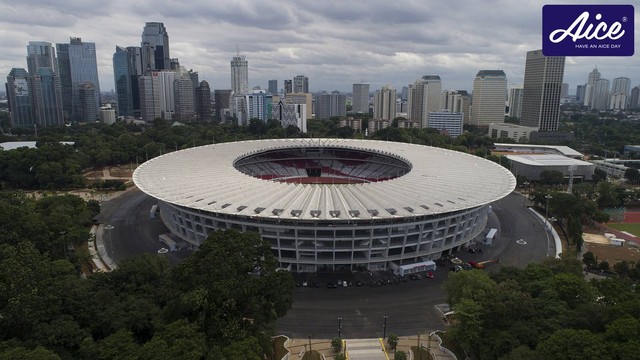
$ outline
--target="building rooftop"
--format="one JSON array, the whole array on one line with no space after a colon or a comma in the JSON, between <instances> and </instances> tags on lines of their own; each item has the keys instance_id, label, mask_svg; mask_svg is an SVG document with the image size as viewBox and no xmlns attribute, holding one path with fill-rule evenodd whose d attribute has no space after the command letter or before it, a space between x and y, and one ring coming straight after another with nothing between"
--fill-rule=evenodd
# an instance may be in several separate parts
<instances>
[{"instance_id":1,"label":"building rooftop","mask_svg":"<svg viewBox=\"0 0 640 360\"><path fill-rule=\"evenodd\" d=\"M577 157L582 158L583 154L567 146L540 145L530 144L519 144L499 143L495 143L494 145L497 151L529 151L527 150L536 151L542 151L560 154L565 156L572 157Z\"/></svg>"},{"instance_id":2,"label":"building rooftop","mask_svg":"<svg viewBox=\"0 0 640 360\"><path fill-rule=\"evenodd\" d=\"M323 139L279 139L225 143L187 149L163 155L143 163L133 174L134 183L144 192L163 201L184 207L217 213L258 218L346 221L401 218L445 213L468 209L491 203L509 194L515 187L515 178L506 168L485 159L456 151L411 144L383 141ZM368 175L345 177L361 181L336 183L299 181L313 171L320 171L319 165L309 166L306 159L282 160L281 155L292 149L311 152L305 148L321 149L331 147L335 153L371 154L371 160L363 160L367 166L358 168L358 175L368 171ZM337 169L353 174L354 157L349 160L331 158L311 161L333 163L326 171L338 179ZM380 169L387 166L395 166L378 160L385 157L395 159L407 165L398 167L398 174L384 178L379 177ZM287 182L282 172L297 173L298 180ZM269 155L273 158L273 162L263 161ZM235 165L243 163L241 170Z\"/></svg>"},{"instance_id":3,"label":"building rooftop","mask_svg":"<svg viewBox=\"0 0 640 360\"><path fill-rule=\"evenodd\" d=\"M579 165L583 166L588 165L594 165L589 162L576 159L560 155L554 154L531 154L527 155L506 155L509 160L518 162L527 165L547 167L552 166L564 166Z\"/></svg>"}]
</instances>

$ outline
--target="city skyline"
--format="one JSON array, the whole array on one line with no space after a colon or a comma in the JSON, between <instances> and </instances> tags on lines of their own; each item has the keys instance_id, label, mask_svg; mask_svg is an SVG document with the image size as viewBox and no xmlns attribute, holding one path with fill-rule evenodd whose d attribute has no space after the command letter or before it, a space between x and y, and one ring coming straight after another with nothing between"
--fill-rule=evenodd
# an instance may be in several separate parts
<instances>
[{"instance_id":1,"label":"city skyline","mask_svg":"<svg viewBox=\"0 0 640 360\"><path fill-rule=\"evenodd\" d=\"M0 4L0 20L4 35L0 47L0 71L6 76L12 68L26 68L26 48L30 41L65 42L73 36L96 44L99 78L103 92L114 89L112 56L115 46L135 46L139 44L144 24L148 22L163 22L170 36L171 58L178 58L185 67L199 72L201 78L208 81L212 89L230 89L229 62L239 49L249 62L249 89L258 86L266 90L269 79L286 80L302 73L309 78L310 92L322 90L350 92L353 83L368 82L372 93L387 84L398 90L426 74L437 74L442 78L443 89L472 89L475 75L481 69L500 69L506 72L508 84L523 84L526 52L541 48L541 7L549 2L516 3L507 1L488 4L478 1L469 1L460 9L413 2L389 3L385 2L355 3L346 8L335 2L302 2L284 1L274 5L242 1L230 2L222 6L200 2L186 4L159 6L143 1L134 3L112 0L95 9L79 2L54 5L26 2ZM640 60L638 56L628 57L567 57L564 80L570 85L569 94L575 93L577 85L586 83L589 72L597 66L604 78L630 77L632 87L640 84ZM552 3L581 3L577 1L552 1ZM636 26L636 49L640 37Z\"/></svg>"}]
</instances>

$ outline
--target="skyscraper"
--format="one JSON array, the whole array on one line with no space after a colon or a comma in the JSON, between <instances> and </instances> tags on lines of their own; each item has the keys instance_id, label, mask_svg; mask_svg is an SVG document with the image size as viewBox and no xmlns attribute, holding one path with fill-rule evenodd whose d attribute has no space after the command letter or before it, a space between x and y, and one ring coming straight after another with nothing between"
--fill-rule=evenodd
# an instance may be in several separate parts
<instances>
[{"instance_id":1,"label":"skyscraper","mask_svg":"<svg viewBox=\"0 0 640 360\"><path fill-rule=\"evenodd\" d=\"M509 92L509 116L511 117L520 118L522 111L522 105L523 87L520 85L511 88Z\"/></svg>"},{"instance_id":2,"label":"skyscraper","mask_svg":"<svg viewBox=\"0 0 640 360\"><path fill-rule=\"evenodd\" d=\"M58 48L63 48L65 55L59 57L61 72L61 81L63 101L63 110L65 103L64 95L68 95L65 91L65 86L68 85L69 79L65 79L62 75L66 76L66 72L61 69L68 67L69 71L71 87L71 119L74 121L83 121L80 119L87 119L86 114L95 114L97 117L97 112L101 105L100 96L100 89L98 77L95 43L82 42L81 38L71 38L68 46L61 46ZM80 99L80 86L91 82L94 96L94 108L84 111L82 105L87 99ZM84 96L88 92L87 87L84 85ZM68 65L63 62L68 61ZM94 119L85 121L93 121Z\"/></svg>"},{"instance_id":3,"label":"skyscraper","mask_svg":"<svg viewBox=\"0 0 640 360\"><path fill-rule=\"evenodd\" d=\"M248 119L259 119L264 122L272 118L272 95L264 90L255 90L251 93L246 95L246 99L247 115Z\"/></svg>"},{"instance_id":4,"label":"skyscraper","mask_svg":"<svg viewBox=\"0 0 640 360\"><path fill-rule=\"evenodd\" d=\"M64 124L62 105L60 78L50 67L39 67L35 75L30 75L32 95L31 98L34 111L34 119L37 124L41 126L60 125Z\"/></svg>"},{"instance_id":5,"label":"skyscraper","mask_svg":"<svg viewBox=\"0 0 640 360\"><path fill-rule=\"evenodd\" d=\"M471 97L466 90L449 90L443 92L441 98L441 108L447 110L452 113L463 113L463 123L470 123L471 116L470 112L471 106Z\"/></svg>"},{"instance_id":6,"label":"skyscraper","mask_svg":"<svg viewBox=\"0 0 640 360\"><path fill-rule=\"evenodd\" d=\"M332 117L346 116L346 95L342 95L335 91L330 94L321 94L316 97L315 110L315 119L328 119Z\"/></svg>"},{"instance_id":7,"label":"skyscraper","mask_svg":"<svg viewBox=\"0 0 640 360\"><path fill-rule=\"evenodd\" d=\"M97 120L99 108L96 104L95 100L96 96L96 91L93 82L85 82L78 85L77 110L78 108L79 114L78 121L83 122L93 122Z\"/></svg>"},{"instance_id":8,"label":"skyscraper","mask_svg":"<svg viewBox=\"0 0 640 360\"><path fill-rule=\"evenodd\" d=\"M140 104L141 116L142 120L148 123L152 123L157 118L161 117L159 93L154 92L153 79L153 73L149 73L148 75L140 76L139 79Z\"/></svg>"},{"instance_id":9,"label":"skyscraper","mask_svg":"<svg viewBox=\"0 0 640 360\"><path fill-rule=\"evenodd\" d=\"M590 108L598 110L605 110L609 108L610 94L610 83L608 79L603 78L599 78L593 86L593 91L592 102Z\"/></svg>"},{"instance_id":10,"label":"skyscraper","mask_svg":"<svg viewBox=\"0 0 640 360\"><path fill-rule=\"evenodd\" d=\"M277 95L278 93L278 79L268 80L268 91L273 95Z\"/></svg>"},{"instance_id":11,"label":"skyscraper","mask_svg":"<svg viewBox=\"0 0 640 360\"><path fill-rule=\"evenodd\" d=\"M57 62L55 51L51 43L47 42L40 42L30 41L27 46L27 67L29 74L34 75L36 74L39 68L50 68L54 73L58 73Z\"/></svg>"},{"instance_id":12,"label":"skyscraper","mask_svg":"<svg viewBox=\"0 0 640 360\"><path fill-rule=\"evenodd\" d=\"M58 73L60 78L63 112L64 121L71 120L72 112L73 112L72 101L72 85L69 52L69 44L56 44L58 67Z\"/></svg>"},{"instance_id":13,"label":"skyscraper","mask_svg":"<svg viewBox=\"0 0 640 360\"><path fill-rule=\"evenodd\" d=\"M296 93L308 93L309 91L309 78L303 75L298 75L294 77L293 82L293 92Z\"/></svg>"},{"instance_id":14,"label":"skyscraper","mask_svg":"<svg viewBox=\"0 0 640 360\"><path fill-rule=\"evenodd\" d=\"M7 76L6 89L10 114L10 118L12 127L24 127L33 126L35 123L35 118L32 104L30 86L30 77L27 71L23 68L13 68Z\"/></svg>"},{"instance_id":15,"label":"skyscraper","mask_svg":"<svg viewBox=\"0 0 640 360\"><path fill-rule=\"evenodd\" d=\"M293 87L292 80L284 80L284 92L285 96L287 94L293 93Z\"/></svg>"},{"instance_id":16,"label":"skyscraper","mask_svg":"<svg viewBox=\"0 0 640 360\"><path fill-rule=\"evenodd\" d=\"M195 104L197 116L200 121L211 122L212 120L211 94L210 87L207 81L203 80L196 89Z\"/></svg>"},{"instance_id":17,"label":"skyscraper","mask_svg":"<svg viewBox=\"0 0 640 360\"><path fill-rule=\"evenodd\" d=\"M526 58L523 91L523 97L522 114L520 122L522 126L538 127L539 131L556 131L558 128L560 109L560 100L564 71L565 57L548 57L543 55L542 50L534 50L527 53Z\"/></svg>"},{"instance_id":18,"label":"skyscraper","mask_svg":"<svg viewBox=\"0 0 640 360\"><path fill-rule=\"evenodd\" d=\"M394 120L396 113L396 107L397 95L396 90L387 86L383 86L381 90L376 90L374 97L374 103L373 120ZM358 84L354 84L354 86ZM368 88L367 93L368 95Z\"/></svg>"},{"instance_id":19,"label":"skyscraper","mask_svg":"<svg viewBox=\"0 0 640 360\"><path fill-rule=\"evenodd\" d=\"M630 94L630 98L628 106L629 109L636 109L640 108L640 86L637 86L632 88Z\"/></svg>"},{"instance_id":20,"label":"skyscraper","mask_svg":"<svg viewBox=\"0 0 640 360\"><path fill-rule=\"evenodd\" d=\"M231 89L235 96L245 96L248 92L248 62L245 57L246 56L238 54L233 57L230 64L231 68Z\"/></svg>"},{"instance_id":21,"label":"skyscraper","mask_svg":"<svg viewBox=\"0 0 640 360\"><path fill-rule=\"evenodd\" d=\"M590 107L591 107L593 101L594 87L596 81L600 79L601 76L597 68L595 68L589 73L588 77L588 81L585 88L584 105Z\"/></svg>"},{"instance_id":22,"label":"skyscraper","mask_svg":"<svg viewBox=\"0 0 640 360\"><path fill-rule=\"evenodd\" d=\"M504 119L507 84L506 75L503 70L479 70L474 81L471 115L471 124L480 127L487 127L492 123L503 123Z\"/></svg>"},{"instance_id":23,"label":"skyscraper","mask_svg":"<svg viewBox=\"0 0 640 360\"><path fill-rule=\"evenodd\" d=\"M627 107L628 98L630 94L631 86L631 82L629 78L625 77L618 77L613 80L609 104L609 109L616 110L625 110Z\"/></svg>"},{"instance_id":24,"label":"skyscraper","mask_svg":"<svg viewBox=\"0 0 640 360\"><path fill-rule=\"evenodd\" d=\"M358 113L369 114L369 83L359 83L357 84L353 84L352 103L352 113ZM394 108L395 106L395 98L394 100Z\"/></svg>"},{"instance_id":25,"label":"skyscraper","mask_svg":"<svg viewBox=\"0 0 640 360\"><path fill-rule=\"evenodd\" d=\"M576 98L575 102L579 104L584 104L585 98L586 86L588 85L584 84L586 85L577 85L576 90Z\"/></svg>"},{"instance_id":26,"label":"skyscraper","mask_svg":"<svg viewBox=\"0 0 640 360\"><path fill-rule=\"evenodd\" d=\"M186 71L177 72L173 85L174 89L175 113L175 119L182 121L190 121L194 119L195 111L195 94L190 74Z\"/></svg>"},{"instance_id":27,"label":"skyscraper","mask_svg":"<svg viewBox=\"0 0 640 360\"><path fill-rule=\"evenodd\" d=\"M134 116L133 98L132 77L132 70L130 67L129 53L125 47L116 46L116 51L113 56L114 81L116 93L118 109L118 115L123 116Z\"/></svg>"},{"instance_id":28,"label":"skyscraper","mask_svg":"<svg viewBox=\"0 0 640 360\"><path fill-rule=\"evenodd\" d=\"M143 72L153 71L166 70L170 69L170 57L168 33L162 22L146 22L143 31L141 44L143 64Z\"/></svg>"},{"instance_id":29,"label":"skyscraper","mask_svg":"<svg viewBox=\"0 0 640 360\"><path fill-rule=\"evenodd\" d=\"M408 104L408 116L410 120L421 123L421 128L428 128L428 118L429 112L435 112L440 110L440 101L442 85L440 77L437 75L426 75L409 85Z\"/></svg>"},{"instance_id":30,"label":"skyscraper","mask_svg":"<svg viewBox=\"0 0 640 360\"><path fill-rule=\"evenodd\" d=\"M217 120L219 122L226 120L226 116L231 110L231 102L232 90L229 89L225 90L214 90L214 110L213 114L214 120Z\"/></svg>"},{"instance_id":31,"label":"skyscraper","mask_svg":"<svg viewBox=\"0 0 640 360\"><path fill-rule=\"evenodd\" d=\"M175 104L174 81L176 78L176 72L168 70L163 70L165 71L152 72L153 88L153 92L158 96L155 98L159 100L160 113L162 118L168 120L172 120L175 112Z\"/></svg>"}]
</instances>

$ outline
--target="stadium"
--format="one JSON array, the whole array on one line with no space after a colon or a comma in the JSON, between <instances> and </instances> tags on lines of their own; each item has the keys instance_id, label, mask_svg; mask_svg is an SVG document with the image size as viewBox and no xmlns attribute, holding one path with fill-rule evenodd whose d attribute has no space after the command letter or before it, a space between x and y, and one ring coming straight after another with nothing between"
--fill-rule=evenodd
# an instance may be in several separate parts
<instances>
[{"instance_id":1,"label":"stadium","mask_svg":"<svg viewBox=\"0 0 640 360\"><path fill-rule=\"evenodd\" d=\"M467 244L485 229L491 203L508 195L515 187L515 178L506 168L482 158L450 150L419 145L383 141L323 139L279 139L225 143L191 148L163 155L148 161L137 168L133 176L136 186L157 200L162 220L174 235L196 248L206 239L209 232L219 229L232 229L257 232L269 243L282 268L298 272L365 270L385 270L430 262Z\"/></svg>"}]
</instances>

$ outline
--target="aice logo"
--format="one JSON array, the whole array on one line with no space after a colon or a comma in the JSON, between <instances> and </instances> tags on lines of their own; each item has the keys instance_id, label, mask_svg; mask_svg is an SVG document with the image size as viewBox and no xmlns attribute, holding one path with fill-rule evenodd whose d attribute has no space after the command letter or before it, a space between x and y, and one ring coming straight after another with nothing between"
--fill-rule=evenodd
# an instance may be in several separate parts
<instances>
[{"instance_id":1,"label":"aice logo","mask_svg":"<svg viewBox=\"0 0 640 360\"><path fill-rule=\"evenodd\" d=\"M634 9L632 5L544 5L543 10L543 55L548 56L630 56L634 54Z\"/></svg>"}]
</instances>

